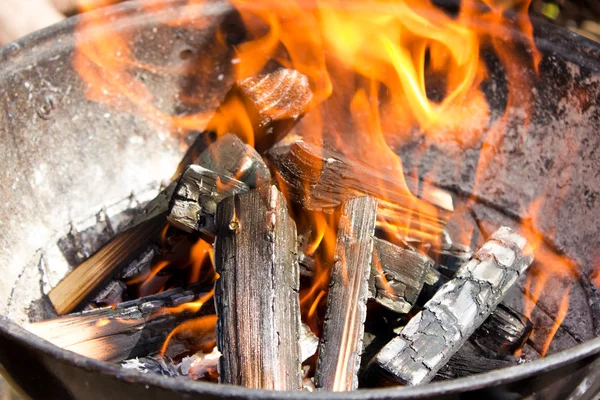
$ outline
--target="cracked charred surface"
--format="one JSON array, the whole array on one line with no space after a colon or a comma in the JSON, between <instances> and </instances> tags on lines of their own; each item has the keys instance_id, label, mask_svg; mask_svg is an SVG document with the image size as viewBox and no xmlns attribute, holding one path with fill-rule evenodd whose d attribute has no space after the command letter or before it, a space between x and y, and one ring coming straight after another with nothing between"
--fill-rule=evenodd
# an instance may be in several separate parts
<instances>
[{"instance_id":1,"label":"cracked charred surface","mask_svg":"<svg viewBox=\"0 0 600 400\"><path fill-rule=\"evenodd\" d=\"M430 301L426 303L423 310L410 320L400 335L388 343L375 357L370 367L384 378L408 385L416 385L428 382L433 379L438 371L485 320L500 302L508 290L533 261L532 250L524 238L509 228L504 227L497 230L468 263L464 264L457 272L455 278L443 285Z\"/></svg>"},{"instance_id":2,"label":"cracked charred surface","mask_svg":"<svg viewBox=\"0 0 600 400\"><path fill-rule=\"evenodd\" d=\"M327 311L320 343L319 354L315 376L315 384L317 388L334 391L345 391L357 389L358 385L357 375L360 365L368 289L368 281L373 250L373 238L377 214L377 199L366 196L345 200L342 207L327 303Z\"/></svg>"},{"instance_id":3,"label":"cracked charred surface","mask_svg":"<svg viewBox=\"0 0 600 400\"><path fill-rule=\"evenodd\" d=\"M215 248L216 271L220 276L216 283L215 296L218 317L217 328L217 346L222 355L219 362L220 382L254 388L278 390L301 390L300 344L299 269L296 259L296 225L288 214L286 203L282 195L274 186L257 189L225 199L218 205L216 218L217 232Z\"/></svg>"},{"instance_id":4,"label":"cracked charred surface","mask_svg":"<svg viewBox=\"0 0 600 400\"><path fill-rule=\"evenodd\" d=\"M168 220L173 226L190 233L198 231L210 237L214 236L216 229L214 219L218 203L223 199L237 193L247 192L248 188L246 184L235 179L230 176L217 173L197 165L189 165L180 178L172 199Z\"/></svg>"}]
</instances>

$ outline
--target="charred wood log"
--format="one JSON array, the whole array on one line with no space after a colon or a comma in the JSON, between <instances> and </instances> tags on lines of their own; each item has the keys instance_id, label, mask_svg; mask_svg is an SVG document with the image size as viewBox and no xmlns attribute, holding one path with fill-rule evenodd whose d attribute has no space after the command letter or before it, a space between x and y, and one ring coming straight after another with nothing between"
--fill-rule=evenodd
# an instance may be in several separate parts
<instances>
[{"instance_id":1,"label":"charred wood log","mask_svg":"<svg viewBox=\"0 0 600 400\"><path fill-rule=\"evenodd\" d=\"M216 218L217 232L215 250L216 271L220 276L216 284L215 298L218 316L217 331L217 345L222 355L220 362L220 382L255 388L278 390L300 390L302 381L300 355L299 268L296 259L296 225L288 214L285 200L275 187L267 186L224 199L218 206Z\"/></svg>"},{"instance_id":2,"label":"charred wood log","mask_svg":"<svg viewBox=\"0 0 600 400\"><path fill-rule=\"evenodd\" d=\"M448 361L437 373L434 380L440 380L453 379L491 371L497 369L503 368L518 364L521 359L517 357L495 358L481 351L471 343L466 342Z\"/></svg>"},{"instance_id":3,"label":"charred wood log","mask_svg":"<svg viewBox=\"0 0 600 400\"><path fill-rule=\"evenodd\" d=\"M496 355L507 356L513 355L523 347L533 332L533 323L526 317L520 314L503 304L499 304L497 308L473 334L469 340L476 344L486 352Z\"/></svg>"},{"instance_id":4,"label":"charred wood log","mask_svg":"<svg viewBox=\"0 0 600 400\"><path fill-rule=\"evenodd\" d=\"M369 298L374 298L376 302L389 309L398 313L408 313L417 300L430 269L433 267L433 262L428 257L409 249L405 249L380 239L374 238L374 245L369 282Z\"/></svg>"},{"instance_id":5,"label":"charred wood log","mask_svg":"<svg viewBox=\"0 0 600 400\"><path fill-rule=\"evenodd\" d=\"M271 175L269 170L262 158L252 146L245 144L236 136L232 134L226 134L218 139L199 156L195 164L199 165L216 173L225 175L229 174L236 179L247 184L251 188L255 188L264 185L269 184L271 180Z\"/></svg>"},{"instance_id":6,"label":"charred wood log","mask_svg":"<svg viewBox=\"0 0 600 400\"><path fill-rule=\"evenodd\" d=\"M131 357L144 356L157 351L161 346L169 332L180 322L192 316L188 311L174 314L160 312L167 307L175 307L198 299L210 292L212 287L198 285L188 290L172 289L159 294L122 303L113 308L102 308L64 316L54 319L26 325L29 331L62 348L73 351L82 355L104 361L120 361ZM202 309L201 314L214 312L211 301Z\"/></svg>"},{"instance_id":7,"label":"charred wood log","mask_svg":"<svg viewBox=\"0 0 600 400\"><path fill-rule=\"evenodd\" d=\"M415 197L398 181L390 178L355 160L351 160L339 153L298 140L287 152L279 151L275 154L269 154L277 168L279 176L289 189L292 200L310 210L328 210L337 207L347 199L365 194L379 199L378 217L391 221L398 226L412 226L415 235L423 234L439 236L450 214L450 210L443 208L451 206L451 199L441 202L437 205Z\"/></svg>"},{"instance_id":8,"label":"charred wood log","mask_svg":"<svg viewBox=\"0 0 600 400\"><path fill-rule=\"evenodd\" d=\"M326 316L320 343L320 347L315 376L315 386L320 389L335 391L347 391L357 389L358 385L357 373L360 366L360 359L366 314L366 304L371 261L373 250L373 234L375 229L377 206L377 201L374 197L362 196L345 201L342 206L333 265L331 275L331 281L328 295Z\"/></svg>"},{"instance_id":9,"label":"charred wood log","mask_svg":"<svg viewBox=\"0 0 600 400\"><path fill-rule=\"evenodd\" d=\"M248 186L242 182L228 176L219 174L197 165L189 165L181 176L172 199L168 221L176 228L189 232L198 231L210 237L214 236L216 229L214 219L218 203L223 199L232 195L248 191Z\"/></svg>"},{"instance_id":10,"label":"charred wood log","mask_svg":"<svg viewBox=\"0 0 600 400\"><path fill-rule=\"evenodd\" d=\"M72 311L86 299L92 297L97 290L101 290L103 284L107 283L118 271L120 266L126 265L146 250L151 243L160 241L160 232L164 229L166 222L166 215L161 214L128 229L114 238L71 272L55 287L49 292L48 296L57 313L61 316Z\"/></svg>"},{"instance_id":11,"label":"charred wood log","mask_svg":"<svg viewBox=\"0 0 600 400\"><path fill-rule=\"evenodd\" d=\"M207 125L206 130L202 132L190 147L178 167L178 173L182 173L189 164L197 164L198 156L209 147L218 137L231 133L241 136L251 143L258 151L263 151L286 134L306 111L312 98L312 94L307 77L292 69L280 69L274 72L244 79L236 83L228 93Z\"/></svg>"},{"instance_id":12,"label":"charred wood log","mask_svg":"<svg viewBox=\"0 0 600 400\"><path fill-rule=\"evenodd\" d=\"M83 301L92 297L106 285L114 275L132 260L136 258L154 241L158 239L157 235L165 226L170 203L177 186L177 182L173 182L148 204L140 214L133 219L126 231L120 234L81 264L61 281L49 294L50 300L59 316L73 311ZM238 83L224 102L215 113L212 127L223 126L226 112L231 112L230 106L241 102L252 117L254 133L262 132L267 136L276 136L287 132L285 125L294 123L305 110L312 97L307 78L293 70L281 69L271 74L247 79ZM226 138L216 147L234 147L221 151L217 148L210 150L210 145L217 140L217 135L211 129L209 123L209 130L202 134L190 148L181 162L178 173L182 173L187 165L199 161L210 163L211 167L221 164L221 168L233 174L240 172L251 186L269 180L266 169L257 153L244 145L243 159L235 160L235 156L242 156L241 142ZM228 132L219 130L220 136L224 136ZM239 133L233 125L231 132ZM233 171L228 168L238 168L242 169ZM275 134L267 135L268 131Z\"/></svg>"},{"instance_id":13,"label":"charred wood log","mask_svg":"<svg viewBox=\"0 0 600 400\"><path fill-rule=\"evenodd\" d=\"M428 382L494 310L508 290L533 261L532 251L524 238L509 228L504 227L497 230L475 255L473 259L461 267L454 278L444 285L425 306L423 310L410 320L400 335L388 343L377 355L370 366L382 378L409 385L415 385Z\"/></svg>"}]
</instances>

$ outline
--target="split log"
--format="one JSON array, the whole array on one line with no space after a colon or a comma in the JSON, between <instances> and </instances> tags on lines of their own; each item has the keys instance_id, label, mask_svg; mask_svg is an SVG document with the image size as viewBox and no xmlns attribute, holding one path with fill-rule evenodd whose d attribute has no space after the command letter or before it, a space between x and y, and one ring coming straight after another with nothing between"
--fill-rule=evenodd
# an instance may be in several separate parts
<instances>
[{"instance_id":1,"label":"split log","mask_svg":"<svg viewBox=\"0 0 600 400\"><path fill-rule=\"evenodd\" d=\"M120 266L124 266L144 252L153 242L160 243L160 233L166 225L166 215L161 214L128 229L117 236L72 271L49 292L48 296L58 315L63 315L72 311L85 300L91 297L118 272Z\"/></svg>"},{"instance_id":2,"label":"split log","mask_svg":"<svg viewBox=\"0 0 600 400\"><path fill-rule=\"evenodd\" d=\"M369 298L373 298L378 303L392 311L399 313L408 313L417 300L429 271L434 265L430 258L410 249L405 249L383 240L374 237L374 245L369 282Z\"/></svg>"},{"instance_id":3,"label":"split log","mask_svg":"<svg viewBox=\"0 0 600 400\"><path fill-rule=\"evenodd\" d=\"M415 235L426 234L428 238L437 237L442 233L443 228L449 217L453 202L448 195L436 205L425 200L416 198L399 181L384 175L368 166L355 160L351 160L339 153L300 140L294 143L287 153L278 149L277 154L269 154L277 168L279 177L285 184L293 201L310 210L329 210L338 206L348 199L356 196L367 195L378 198L379 204L378 216L398 226L411 226Z\"/></svg>"},{"instance_id":4,"label":"split log","mask_svg":"<svg viewBox=\"0 0 600 400\"><path fill-rule=\"evenodd\" d=\"M312 99L312 94L307 77L294 70L282 68L270 73L244 79L236 83L230 90L207 125L206 130L200 134L189 148L178 167L178 175L189 165L197 163L198 156L204 151L219 137L229 133L233 133L253 142L256 149L263 151L286 134L306 111Z\"/></svg>"},{"instance_id":5,"label":"split log","mask_svg":"<svg viewBox=\"0 0 600 400\"><path fill-rule=\"evenodd\" d=\"M525 238L505 226L496 231L475 255L473 259L461 267L454 278L447 283L425 304L424 309L411 319L400 335L388 343L375 357L370 367L382 378L409 385L415 385L428 382L492 312L500 302L508 290L533 261L533 253Z\"/></svg>"},{"instance_id":6,"label":"split log","mask_svg":"<svg viewBox=\"0 0 600 400\"><path fill-rule=\"evenodd\" d=\"M175 227L190 233L196 231L213 238L216 230L214 219L218 203L225 198L238 193L242 193L250 190L246 184L228 176L219 174L197 165L189 165L181 176L172 199L168 221Z\"/></svg>"},{"instance_id":7,"label":"split log","mask_svg":"<svg viewBox=\"0 0 600 400\"><path fill-rule=\"evenodd\" d=\"M373 251L373 234L375 229L377 206L377 201L374 197L362 196L345 201L342 206L327 304L326 316L320 343L319 355L315 375L315 386L320 389L335 391L346 391L358 389L357 375L360 364L368 287L368 282Z\"/></svg>"},{"instance_id":8,"label":"split log","mask_svg":"<svg viewBox=\"0 0 600 400\"><path fill-rule=\"evenodd\" d=\"M220 276L216 283L215 297L218 317L217 328L217 345L222 355L220 359L220 382L255 388L278 390L300 390L302 381L300 355L299 268L296 259L296 225L288 214L286 203L280 192L272 185L224 199L218 206L216 218L217 232L215 248L216 271Z\"/></svg>"},{"instance_id":9,"label":"split log","mask_svg":"<svg viewBox=\"0 0 600 400\"><path fill-rule=\"evenodd\" d=\"M159 350L170 331L180 322L192 316L189 312L171 313L160 313L166 307L175 307L198 299L210 292L212 287L197 285L187 291L180 288L169 290L159 294L119 304L115 309L109 307L87 311L27 325L26 329L58 346L91 358L106 361L119 361L129 358L148 355ZM200 313L204 314L215 311L208 302Z\"/></svg>"}]
</instances>

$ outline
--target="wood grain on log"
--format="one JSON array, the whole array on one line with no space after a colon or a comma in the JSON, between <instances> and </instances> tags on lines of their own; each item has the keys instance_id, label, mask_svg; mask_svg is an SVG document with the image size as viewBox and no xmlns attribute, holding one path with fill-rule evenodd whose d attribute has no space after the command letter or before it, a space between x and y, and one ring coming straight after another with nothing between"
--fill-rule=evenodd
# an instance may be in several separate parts
<instances>
[{"instance_id":1,"label":"wood grain on log","mask_svg":"<svg viewBox=\"0 0 600 400\"><path fill-rule=\"evenodd\" d=\"M500 302L508 290L533 261L532 250L523 237L509 228L504 227L497 230L468 263L464 264L457 272L455 278L444 284L436 294L425 305L422 311L412 318L399 336L390 341L374 358L371 368L385 379L390 379L399 383L410 385L422 384L431 380L437 372L485 320Z\"/></svg>"},{"instance_id":2,"label":"wood grain on log","mask_svg":"<svg viewBox=\"0 0 600 400\"><path fill-rule=\"evenodd\" d=\"M189 232L198 231L213 238L216 231L214 219L218 203L223 199L237 193L243 193L249 190L247 185L229 176L219 174L197 165L189 165L181 176L171 202L168 220L174 227Z\"/></svg>"},{"instance_id":3,"label":"wood grain on log","mask_svg":"<svg viewBox=\"0 0 600 400\"><path fill-rule=\"evenodd\" d=\"M315 384L317 388L334 391L347 391L357 389L358 385L357 375L360 365L366 306L371 260L373 252L373 234L375 229L377 206L377 200L372 197L364 196L346 200L342 206L328 298L326 315L320 343L319 355L315 375Z\"/></svg>"},{"instance_id":4,"label":"wood grain on log","mask_svg":"<svg viewBox=\"0 0 600 400\"><path fill-rule=\"evenodd\" d=\"M122 303L114 309L109 307L87 311L27 325L26 329L56 345L88 357L106 361L118 361L133 357L144 356L159 350L169 332L180 322L190 317L190 313L167 314L157 313L166 307L174 307L198 299L211 291L212 287L196 285L188 291L180 288L169 290L159 294ZM207 303L206 307L202 310L202 314L212 311L211 303Z\"/></svg>"},{"instance_id":5,"label":"wood grain on log","mask_svg":"<svg viewBox=\"0 0 600 400\"><path fill-rule=\"evenodd\" d=\"M288 214L286 203L280 192L275 187L267 186L224 199L217 207L217 232L215 248L216 271L220 276L216 284L215 296L218 316L217 331L217 344L222 356L220 360L220 382L225 383L274 390L301 390L301 377L300 348L299 269L296 259L296 225Z\"/></svg>"},{"instance_id":6,"label":"wood grain on log","mask_svg":"<svg viewBox=\"0 0 600 400\"><path fill-rule=\"evenodd\" d=\"M298 140L287 152L280 151L275 155L269 154L277 168L279 176L286 186L293 201L310 210L328 210L337 207L346 199L362 195L368 195L378 198L379 204L378 216L398 226L413 228L413 234L425 233L430 238L439 236L450 214L448 210L412 195L403 184L355 160L351 160L340 153ZM441 203L448 208L448 200Z\"/></svg>"}]
</instances>

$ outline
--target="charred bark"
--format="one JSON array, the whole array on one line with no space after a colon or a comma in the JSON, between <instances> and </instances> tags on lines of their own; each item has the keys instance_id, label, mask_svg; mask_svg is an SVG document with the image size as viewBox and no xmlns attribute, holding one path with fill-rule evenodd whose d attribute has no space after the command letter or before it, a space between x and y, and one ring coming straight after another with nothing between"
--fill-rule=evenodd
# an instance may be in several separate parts
<instances>
[{"instance_id":1,"label":"charred bark","mask_svg":"<svg viewBox=\"0 0 600 400\"><path fill-rule=\"evenodd\" d=\"M369 298L374 298L376 302L392 311L399 313L408 313L417 300L429 271L433 266L432 260L416 251L405 249L380 239L374 238L374 245L369 282Z\"/></svg>"},{"instance_id":2,"label":"charred bark","mask_svg":"<svg viewBox=\"0 0 600 400\"><path fill-rule=\"evenodd\" d=\"M400 335L392 340L377 354L370 367L383 378L409 385L415 385L428 382L494 310L508 290L533 261L532 251L524 238L507 227L497 230L472 259L458 270L456 277L445 284L441 288L416 316L411 319Z\"/></svg>"},{"instance_id":3,"label":"charred bark","mask_svg":"<svg viewBox=\"0 0 600 400\"><path fill-rule=\"evenodd\" d=\"M218 203L225 198L235 194L248 191L248 186L242 182L228 176L219 174L197 165L189 165L181 176L171 202L168 220L174 227L191 233L197 231L212 238L216 232L215 221L215 215Z\"/></svg>"},{"instance_id":4,"label":"charred bark","mask_svg":"<svg viewBox=\"0 0 600 400\"><path fill-rule=\"evenodd\" d=\"M345 201L342 207L327 304L327 310L320 345L319 354L315 376L315 384L317 388L334 391L347 391L357 389L358 385L357 373L360 366L360 357L362 349L362 340L366 315L366 304L371 260L373 252L373 234L375 229L377 202L375 198L364 196Z\"/></svg>"},{"instance_id":5,"label":"charred bark","mask_svg":"<svg viewBox=\"0 0 600 400\"><path fill-rule=\"evenodd\" d=\"M222 356L220 360L220 382L255 388L278 390L301 390L301 377L300 348L299 269L296 259L296 226L288 214L284 198L275 187L264 187L224 199L218 206L216 219L217 229L215 252L216 269L220 276L217 281L215 294L218 317L217 330L217 344Z\"/></svg>"}]
</instances>

